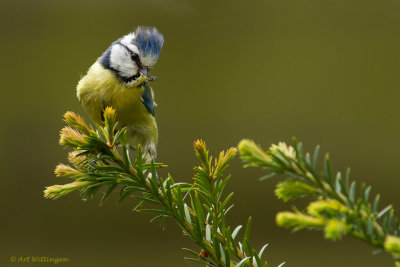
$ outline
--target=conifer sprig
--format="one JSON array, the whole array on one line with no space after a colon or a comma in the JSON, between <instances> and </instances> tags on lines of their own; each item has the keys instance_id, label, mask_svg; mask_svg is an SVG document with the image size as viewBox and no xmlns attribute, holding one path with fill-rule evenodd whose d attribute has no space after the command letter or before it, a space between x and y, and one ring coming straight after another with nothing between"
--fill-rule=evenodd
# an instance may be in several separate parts
<instances>
[{"instance_id":1,"label":"conifer sprig","mask_svg":"<svg viewBox=\"0 0 400 267\"><path fill-rule=\"evenodd\" d=\"M341 172L334 174L331 169L330 159L327 153L324 158L322 171L318 170L319 146L317 146L313 154L302 152L302 144L293 139L292 147L282 142L277 145L273 145L266 151L252 141L244 139L239 143L238 148L242 159L246 167L253 166L262 167L271 173L261 178L263 180L283 173L287 178L278 184L275 190L276 196L285 201L301 197L313 197L318 199L309 204L305 211L300 211L296 209L292 212L287 211L278 213L276 217L277 224L283 227L293 228L294 232L302 228L322 230L326 238L333 240L341 239L344 234L349 234L378 248L378 251L387 251L395 258L397 266L400 258L400 231L399 220L395 217L392 204L379 209L379 194L374 197L372 201L369 200L371 187L364 184L357 188L356 182L350 180L350 173L349 168L343 177Z\"/></svg>"},{"instance_id":2,"label":"conifer sprig","mask_svg":"<svg viewBox=\"0 0 400 267\"><path fill-rule=\"evenodd\" d=\"M113 191L119 190L119 198L118 203L131 196L137 199L136 211L153 214L151 221L163 221L168 218L172 218L182 230L184 234L190 237L199 247L199 251L184 249L192 256L185 259L194 261L209 266L237 267L246 266L256 267L269 266L267 262L262 260L266 245L258 252L250 246L249 239L252 221L249 217L241 242L237 236L242 226L238 226L232 232L226 221L226 215L232 208L231 200L233 193L225 194L224 190L230 178L224 173L230 162L237 152L237 148L230 148L226 152L222 151L214 161L210 155L205 143L198 139L194 144L195 152L202 165L194 168L195 173L192 183L176 183L170 175L164 179L157 176L156 169L167 166L160 163L144 163L140 147L138 147L135 161L132 164L130 150L126 140L126 129L117 130L117 124L115 110L109 107L104 110L104 126L97 125L95 129L87 125L81 117L72 112L67 112L64 116L64 120L68 125L61 130L60 137L60 144L73 150L68 157L70 165L60 164L55 169L56 176L63 176L73 178L73 183L49 186L44 190L44 197L54 199L79 190L83 199L91 199L101 188L105 189L100 204L104 202Z\"/></svg>"}]
</instances>

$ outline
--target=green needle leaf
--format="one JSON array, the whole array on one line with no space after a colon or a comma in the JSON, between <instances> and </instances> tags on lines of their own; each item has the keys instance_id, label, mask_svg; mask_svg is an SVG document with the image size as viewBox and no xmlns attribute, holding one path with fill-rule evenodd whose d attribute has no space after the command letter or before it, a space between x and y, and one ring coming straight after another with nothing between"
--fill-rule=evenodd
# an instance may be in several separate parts
<instances>
[{"instance_id":1,"label":"green needle leaf","mask_svg":"<svg viewBox=\"0 0 400 267\"><path fill-rule=\"evenodd\" d=\"M392 205L389 205L387 206L378 213L377 218L379 218L386 214L386 213L392 209Z\"/></svg>"},{"instance_id":2,"label":"green needle leaf","mask_svg":"<svg viewBox=\"0 0 400 267\"><path fill-rule=\"evenodd\" d=\"M239 267L244 266L244 265L250 258L251 257L247 257L243 258L239 263L237 263L235 267Z\"/></svg>"},{"instance_id":3,"label":"green needle leaf","mask_svg":"<svg viewBox=\"0 0 400 267\"><path fill-rule=\"evenodd\" d=\"M191 218L188 206L187 206L185 202L184 206L185 216L186 220L190 223L188 224L192 224Z\"/></svg>"},{"instance_id":4,"label":"green needle leaf","mask_svg":"<svg viewBox=\"0 0 400 267\"><path fill-rule=\"evenodd\" d=\"M252 222L252 218L250 217L249 217L246 228L243 240L249 240L251 229Z\"/></svg>"},{"instance_id":5,"label":"green needle leaf","mask_svg":"<svg viewBox=\"0 0 400 267\"><path fill-rule=\"evenodd\" d=\"M264 252L268 245L269 244L265 244L261 249L259 252L258 257L261 259Z\"/></svg>"},{"instance_id":6,"label":"green needle leaf","mask_svg":"<svg viewBox=\"0 0 400 267\"><path fill-rule=\"evenodd\" d=\"M232 234L232 236L231 234L233 241L235 239L237 234L238 234L242 227L242 225L240 225L236 227Z\"/></svg>"},{"instance_id":7,"label":"green needle leaf","mask_svg":"<svg viewBox=\"0 0 400 267\"><path fill-rule=\"evenodd\" d=\"M100 202L100 207L103 203L113 191L116 187L119 184L115 183L113 184L111 184L108 189L104 194Z\"/></svg>"}]
</instances>

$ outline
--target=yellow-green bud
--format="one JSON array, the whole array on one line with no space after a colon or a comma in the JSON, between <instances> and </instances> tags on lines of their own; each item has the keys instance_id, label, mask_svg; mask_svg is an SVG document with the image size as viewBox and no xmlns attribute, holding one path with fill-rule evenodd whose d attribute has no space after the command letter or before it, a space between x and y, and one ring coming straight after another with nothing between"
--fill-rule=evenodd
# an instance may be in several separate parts
<instances>
[{"instance_id":1,"label":"yellow-green bud","mask_svg":"<svg viewBox=\"0 0 400 267\"><path fill-rule=\"evenodd\" d=\"M76 168L81 169L86 169L85 163L86 157L82 155L80 156L78 156L78 151L73 151L68 153L68 161L76 167Z\"/></svg>"},{"instance_id":2,"label":"yellow-green bud","mask_svg":"<svg viewBox=\"0 0 400 267\"><path fill-rule=\"evenodd\" d=\"M325 238L333 240L341 239L343 235L347 233L350 229L351 227L344 222L333 219L328 221L324 229L325 237Z\"/></svg>"},{"instance_id":3,"label":"yellow-green bud","mask_svg":"<svg viewBox=\"0 0 400 267\"><path fill-rule=\"evenodd\" d=\"M116 122L116 110L111 107L107 106L104 111L103 117L104 115L104 120L105 126L106 126L108 130L112 130L112 129Z\"/></svg>"},{"instance_id":4,"label":"yellow-green bud","mask_svg":"<svg viewBox=\"0 0 400 267\"><path fill-rule=\"evenodd\" d=\"M398 258L400 257L400 238L395 236L390 235L388 236L387 236L385 240L384 245L385 250L389 252Z\"/></svg>"},{"instance_id":5,"label":"yellow-green bud","mask_svg":"<svg viewBox=\"0 0 400 267\"><path fill-rule=\"evenodd\" d=\"M275 188L275 193L277 197L286 201L290 200L290 199L298 197L302 197L311 195L315 195L317 193L315 189L312 187L304 183L296 181L290 180L286 181L285 181L278 184L276 190Z\"/></svg>"},{"instance_id":6,"label":"yellow-green bud","mask_svg":"<svg viewBox=\"0 0 400 267\"><path fill-rule=\"evenodd\" d=\"M321 227L325 226L325 222L323 218L318 218L298 212L297 213L289 212L279 212L276 217L276 221L279 226L285 227L287 228L291 227L295 227L299 229L304 228L310 228Z\"/></svg>"},{"instance_id":7,"label":"yellow-green bud","mask_svg":"<svg viewBox=\"0 0 400 267\"><path fill-rule=\"evenodd\" d=\"M47 198L55 199L67 194L73 191L81 189L86 186L92 183L93 182L85 181L76 181L74 182L62 185L55 185L47 187L44 191L44 197Z\"/></svg>"},{"instance_id":8,"label":"yellow-green bud","mask_svg":"<svg viewBox=\"0 0 400 267\"><path fill-rule=\"evenodd\" d=\"M61 177L61 176L68 177L76 179L77 178L83 177L84 175L82 172L75 169L70 166L62 164L60 164L56 166L55 173L56 176Z\"/></svg>"},{"instance_id":9,"label":"yellow-green bud","mask_svg":"<svg viewBox=\"0 0 400 267\"><path fill-rule=\"evenodd\" d=\"M279 142L278 145L274 144L269 148L269 151L273 154L280 153L289 158L294 159L296 158L296 153L293 147L292 146L288 146L287 144L283 142Z\"/></svg>"},{"instance_id":10,"label":"yellow-green bud","mask_svg":"<svg viewBox=\"0 0 400 267\"><path fill-rule=\"evenodd\" d=\"M76 147L80 147L88 144L88 143L82 134L76 130L69 126L65 126L60 132L60 139L59 141L60 145L76 148Z\"/></svg>"},{"instance_id":11,"label":"yellow-green bud","mask_svg":"<svg viewBox=\"0 0 400 267\"><path fill-rule=\"evenodd\" d=\"M64 121L69 125L75 128L79 131L83 133L83 134L90 135L91 131L90 127L87 124L82 117L81 117L75 113L70 111L69 111L64 114Z\"/></svg>"},{"instance_id":12,"label":"yellow-green bud","mask_svg":"<svg viewBox=\"0 0 400 267\"><path fill-rule=\"evenodd\" d=\"M246 163L246 166L257 166L261 164L262 165L274 165L273 159L271 157L268 153L263 150L251 140L247 139L242 139L238 145L238 149L242 158Z\"/></svg>"},{"instance_id":13,"label":"yellow-green bud","mask_svg":"<svg viewBox=\"0 0 400 267\"><path fill-rule=\"evenodd\" d=\"M311 215L318 217L324 212L330 214L335 215L341 212L348 213L350 212L348 208L337 200L331 199L333 200L318 200L313 202L309 204L307 208L307 212Z\"/></svg>"}]
</instances>

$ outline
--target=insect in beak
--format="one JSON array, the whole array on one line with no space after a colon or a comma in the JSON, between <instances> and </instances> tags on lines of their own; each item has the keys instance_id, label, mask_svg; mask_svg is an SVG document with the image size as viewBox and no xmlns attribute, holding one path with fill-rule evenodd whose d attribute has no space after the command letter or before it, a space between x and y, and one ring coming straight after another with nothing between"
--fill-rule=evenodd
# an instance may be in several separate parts
<instances>
[{"instance_id":1,"label":"insect in beak","mask_svg":"<svg viewBox=\"0 0 400 267\"><path fill-rule=\"evenodd\" d=\"M148 67L143 67L140 72L141 74L142 75L147 78L148 81L154 81L158 80L158 78L154 76L150 76L149 74L149 70Z\"/></svg>"}]
</instances>

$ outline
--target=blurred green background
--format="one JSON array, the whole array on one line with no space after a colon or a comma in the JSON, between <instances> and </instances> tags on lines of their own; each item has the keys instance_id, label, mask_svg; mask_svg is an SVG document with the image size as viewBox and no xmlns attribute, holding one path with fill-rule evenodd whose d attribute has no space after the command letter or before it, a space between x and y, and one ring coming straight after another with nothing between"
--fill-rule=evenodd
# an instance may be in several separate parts
<instances>
[{"instance_id":1,"label":"blurred green background","mask_svg":"<svg viewBox=\"0 0 400 267\"><path fill-rule=\"evenodd\" d=\"M102 208L98 206L99 198L82 203L78 193L53 201L43 199L42 190L49 185L67 183L68 179L56 178L52 172L57 163L66 161L67 151L58 146L58 132L63 125L62 114L69 109L88 117L75 96L75 86L87 69L114 40L131 31L138 25L154 25L165 35L165 45L153 74L159 77L159 81L153 84L158 105L156 112L160 132L159 161L169 164L168 171L179 181L190 181L196 161L191 146L196 138L205 139L214 154L238 143L241 138L252 138L265 147L276 141L288 141L295 135L309 151L318 144L332 155L334 170L342 170L351 165L354 180L373 185L373 193L382 193L383 204L391 203L400 208L399 188L400 132L399 118L400 46L400 2L396 0L292 0L240 1L150 0L142 1L2 0L0 4L1 54L0 76L2 111L0 115L1 125L0 266L30 265L10 263L10 256L33 256L66 257L71 261L66 266L197 266L183 260L182 247L196 248L171 221L164 230L156 223L148 224L149 216L132 212L134 203L128 200L117 207L115 194ZM259 182L262 170L242 168L241 160L236 159L229 170L234 175L228 188L235 192L235 207L228 218L231 225L244 224L251 214L254 220L251 244L258 249L265 243L270 243L266 254L273 267L285 260L290 267L377 266L393 266L391 257L385 254L371 255L373 248L350 238L337 242L324 240L321 233L305 231L293 234L276 226L274 220L276 212L289 209L294 205L304 207L305 202L281 203L272 193L278 179Z\"/></svg>"}]
</instances>

